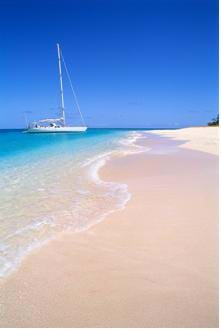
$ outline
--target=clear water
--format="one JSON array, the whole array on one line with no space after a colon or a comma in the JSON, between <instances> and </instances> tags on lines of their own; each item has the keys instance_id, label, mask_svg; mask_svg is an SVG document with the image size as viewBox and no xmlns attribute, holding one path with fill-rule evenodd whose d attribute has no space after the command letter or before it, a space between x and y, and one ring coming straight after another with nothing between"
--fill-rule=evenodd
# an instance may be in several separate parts
<instances>
[{"instance_id":1,"label":"clear water","mask_svg":"<svg viewBox=\"0 0 221 331\"><path fill-rule=\"evenodd\" d=\"M130 196L125 184L108 183L101 180L98 175L98 171L108 158L125 153L133 152L138 148L133 144L139 134L137 131L119 130L89 129L86 133L76 134L28 134L18 130L0 130L0 277L4 277L11 273L17 267L24 256L37 247L64 231L81 231L100 221L107 214L118 208L122 208Z\"/></svg>"}]
</instances>

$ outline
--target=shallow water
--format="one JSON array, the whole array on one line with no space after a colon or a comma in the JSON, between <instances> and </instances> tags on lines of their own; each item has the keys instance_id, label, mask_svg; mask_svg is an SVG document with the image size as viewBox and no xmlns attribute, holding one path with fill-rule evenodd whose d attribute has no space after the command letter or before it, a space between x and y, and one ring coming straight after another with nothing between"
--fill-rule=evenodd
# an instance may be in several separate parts
<instances>
[{"instance_id":1,"label":"shallow water","mask_svg":"<svg viewBox=\"0 0 221 331\"><path fill-rule=\"evenodd\" d=\"M115 210L123 207L130 197L126 184L103 182L98 175L98 170L109 158L127 153L133 153L139 151L139 147L135 143L136 139L142 134L136 131L120 130L89 129L85 134L29 134L16 130L0 131L0 276L4 277L16 268L24 256L38 246L43 244L63 231L81 231L102 220L106 215Z\"/></svg>"}]
</instances>

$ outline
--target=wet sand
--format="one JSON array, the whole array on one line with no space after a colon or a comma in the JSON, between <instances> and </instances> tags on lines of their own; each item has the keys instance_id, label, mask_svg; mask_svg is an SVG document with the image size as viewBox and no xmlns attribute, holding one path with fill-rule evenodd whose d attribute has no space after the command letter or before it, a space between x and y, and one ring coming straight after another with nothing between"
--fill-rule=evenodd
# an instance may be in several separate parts
<instances>
[{"instance_id":1,"label":"wet sand","mask_svg":"<svg viewBox=\"0 0 221 331\"><path fill-rule=\"evenodd\" d=\"M149 134L141 143L150 145L153 149L146 153L127 156L110 161L100 172L100 176L106 180L127 183L132 196L125 209L111 214L102 222L83 232L63 235L35 252L25 259L19 270L2 283L0 291L1 295L0 326L9 327L218 327L218 156L211 154L178 147L184 142Z\"/></svg>"}]
</instances>

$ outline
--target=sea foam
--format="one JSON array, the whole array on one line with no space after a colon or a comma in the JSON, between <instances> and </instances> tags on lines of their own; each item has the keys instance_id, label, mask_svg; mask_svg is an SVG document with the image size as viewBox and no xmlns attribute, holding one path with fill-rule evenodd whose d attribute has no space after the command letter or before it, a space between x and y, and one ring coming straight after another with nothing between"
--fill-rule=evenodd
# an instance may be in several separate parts
<instances>
[{"instance_id":1,"label":"sea foam","mask_svg":"<svg viewBox=\"0 0 221 331\"><path fill-rule=\"evenodd\" d=\"M47 144L42 143L39 149L29 150L24 154L20 153L16 158L14 154L12 159L4 160L4 166L1 170L0 181L2 189L0 194L1 202L0 210L2 218L0 232L0 277L5 277L15 270L20 264L24 257L65 231L72 231L76 232L83 231L95 224L102 221L106 216L115 211L124 208L131 196L126 183L117 183L104 181L99 175L99 171L110 159L126 155L143 152L149 150L135 143L142 137L142 133L136 132L109 132L105 135L89 134L89 137L85 136L73 138L58 137L59 141L54 141L55 137L47 137ZM28 138L36 141L36 137Z\"/></svg>"}]
</instances>

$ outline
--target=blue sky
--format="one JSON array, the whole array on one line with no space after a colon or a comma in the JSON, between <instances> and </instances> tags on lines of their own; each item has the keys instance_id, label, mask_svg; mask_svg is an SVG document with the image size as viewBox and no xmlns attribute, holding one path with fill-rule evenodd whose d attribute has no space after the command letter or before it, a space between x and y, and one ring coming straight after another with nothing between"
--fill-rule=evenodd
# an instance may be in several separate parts
<instances>
[{"instance_id":1,"label":"blue sky","mask_svg":"<svg viewBox=\"0 0 221 331\"><path fill-rule=\"evenodd\" d=\"M30 120L55 115L59 104L59 91L57 67L56 42L60 43L83 112L89 127L175 127L205 124L218 113L218 1L214 0L90 0L36 1L0 0L1 73L0 86L1 93L0 104L1 109L0 128L24 127L23 111L31 111ZM65 76L65 99L69 120L72 124L75 119L71 93Z\"/></svg>"}]
</instances>

